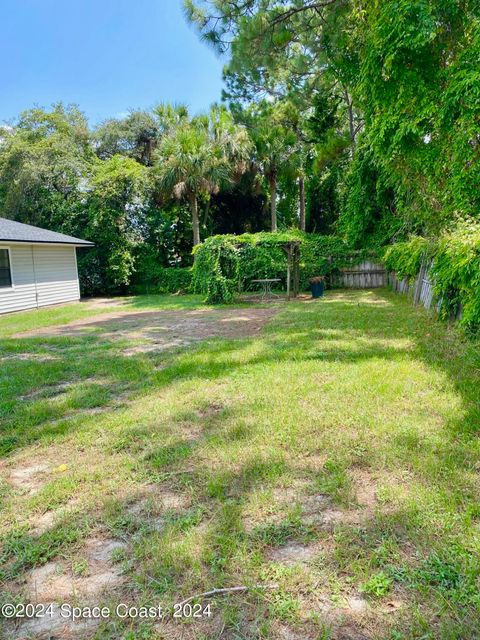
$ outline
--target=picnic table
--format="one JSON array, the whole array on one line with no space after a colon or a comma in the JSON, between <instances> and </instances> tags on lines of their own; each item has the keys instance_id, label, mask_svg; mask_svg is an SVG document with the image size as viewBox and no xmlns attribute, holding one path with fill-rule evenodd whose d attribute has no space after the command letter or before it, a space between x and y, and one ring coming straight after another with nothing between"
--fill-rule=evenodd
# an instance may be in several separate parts
<instances>
[{"instance_id":1,"label":"picnic table","mask_svg":"<svg viewBox=\"0 0 480 640\"><path fill-rule=\"evenodd\" d=\"M262 300L271 297L279 297L272 293L272 284L275 283L281 282L281 279L277 278L269 278L265 279L258 279L252 280L252 283L256 283L261 285L262 289L262 294L261 296Z\"/></svg>"}]
</instances>

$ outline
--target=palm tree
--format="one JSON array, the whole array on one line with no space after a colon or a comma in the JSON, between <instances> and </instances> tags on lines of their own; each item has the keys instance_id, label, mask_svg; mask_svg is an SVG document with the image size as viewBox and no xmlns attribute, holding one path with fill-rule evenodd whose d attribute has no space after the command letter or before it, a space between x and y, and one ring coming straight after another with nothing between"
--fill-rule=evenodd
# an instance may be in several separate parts
<instances>
[{"instance_id":1,"label":"palm tree","mask_svg":"<svg viewBox=\"0 0 480 640\"><path fill-rule=\"evenodd\" d=\"M279 174L285 168L295 151L296 136L292 131L280 125L263 120L253 131L253 137L256 149L256 155L257 161L268 184L270 195L271 227L272 232L277 231L277 187Z\"/></svg>"},{"instance_id":2,"label":"palm tree","mask_svg":"<svg viewBox=\"0 0 480 640\"><path fill-rule=\"evenodd\" d=\"M188 107L185 105L180 103L176 104L164 103L159 103L154 107L153 112L157 120L159 130L161 135L164 135L176 127L189 121Z\"/></svg>"},{"instance_id":3,"label":"palm tree","mask_svg":"<svg viewBox=\"0 0 480 640\"><path fill-rule=\"evenodd\" d=\"M161 188L177 197L188 201L192 218L193 236L194 245L200 244L200 225L198 211L198 198L203 195L209 197L212 193L217 193L222 185L233 181L241 167L240 159L245 158L248 151L248 138L244 129L233 123L231 116L227 117L217 109L208 116L201 116L188 121L182 119L178 125L167 132L160 144L156 156L155 174Z\"/></svg>"},{"instance_id":4,"label":"palm tree","mask_svg":"<svg viewBox=\"0 0 480 640\"><path fill-rule=\"evenodd\" d=\"M298 184L298 198L299 206L298 210L299 216L299 227L301 231L306 231L306 213L305 190L306 166L308 157L308 153L304 144L299 140L297 140L296 148L289 161L289 167L290 178Z\"/></svg>"}]
</instances>

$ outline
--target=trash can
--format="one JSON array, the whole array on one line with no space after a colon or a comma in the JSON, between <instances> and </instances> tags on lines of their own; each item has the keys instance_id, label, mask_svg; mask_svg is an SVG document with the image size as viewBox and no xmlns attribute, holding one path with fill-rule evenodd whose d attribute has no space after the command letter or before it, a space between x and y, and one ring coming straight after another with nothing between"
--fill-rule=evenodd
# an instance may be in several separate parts
<instances>
[{"instance_id":1,"label":"trash can","mask_svg":"<svg viewBox=\"0 0 480 640\"><path fill-rule=\"evenodd\" d=\"M324 290L324 281L319 279L315 279L310 281L310 283L312 298L318 298L323 296Z\"/></svg>"}]
</instances>

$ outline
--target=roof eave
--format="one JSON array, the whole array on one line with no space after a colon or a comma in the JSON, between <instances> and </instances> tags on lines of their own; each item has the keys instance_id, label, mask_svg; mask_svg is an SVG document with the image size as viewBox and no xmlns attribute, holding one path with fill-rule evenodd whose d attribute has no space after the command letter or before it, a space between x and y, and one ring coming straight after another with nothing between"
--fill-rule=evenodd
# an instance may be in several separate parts
<instances>
[{"instance_id":1,"label":"roof eave","mask_svg":"<svg viewBox=\"0 0 480 640\"><path fill-rule=\"evenodd\" d=\"M73 246L78 247L92 247L96 245L90 242L60 241L52 241L32 240L10 239L5 239L0 238L0 243L7 244L27 244L34 245L38 244L47 245Z\"/></svg>"}]
</instances>

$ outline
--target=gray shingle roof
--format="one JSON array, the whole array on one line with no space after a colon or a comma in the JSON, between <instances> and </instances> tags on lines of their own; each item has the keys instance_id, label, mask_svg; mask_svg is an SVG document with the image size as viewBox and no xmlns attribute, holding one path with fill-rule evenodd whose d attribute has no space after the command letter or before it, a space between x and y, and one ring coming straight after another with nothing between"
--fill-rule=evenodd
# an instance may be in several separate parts
<instances>
[{"instance_id":1,"label":"gray shingle roof","mask_svg":"<svg viewBox=\"0 0 480 640\"><path fill-rule=\"evenodd\" d=\"M91 242L60 233L55 232L3 218L0 218L0 242L10 241L14 242L37 243L66 244L82 246L94 246Z\"/></svg>"}]
</instances>

